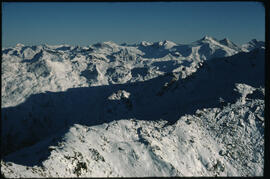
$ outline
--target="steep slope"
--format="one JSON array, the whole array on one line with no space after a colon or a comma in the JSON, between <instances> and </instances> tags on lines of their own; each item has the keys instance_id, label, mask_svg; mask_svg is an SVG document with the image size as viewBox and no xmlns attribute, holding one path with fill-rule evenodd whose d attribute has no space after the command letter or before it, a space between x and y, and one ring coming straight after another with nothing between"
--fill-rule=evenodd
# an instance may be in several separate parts
<instances>
[{"instance_id":1,"label":"steep slope","mask_svg":"<svg viewBox=\"0 0 270 179\"><path fill-rule=\"evenodd\" d=\"M145 57L145 52L156 48L170 51L178 45L168 41L156 44L143 42L138 46L118 45L111 42L102 43L87 47L49 46L26 47L21 44L10 50L3 49L2 84L2 119L1 152L6 155L1 162L2 167L1 171L5 176L12 177L117 176L259 176L263 174L264 118L264 48L259 48L247 53L241 52L230 57L218 58L208 55L209 59L196 61L196 58L167 56L158 58ZM206 37L192 45L200 45L198 49L209 43L207 50L221 48L228 49L212 38ZM139 49L143 45L147 50Z\"/></svg>"}]
</instances>

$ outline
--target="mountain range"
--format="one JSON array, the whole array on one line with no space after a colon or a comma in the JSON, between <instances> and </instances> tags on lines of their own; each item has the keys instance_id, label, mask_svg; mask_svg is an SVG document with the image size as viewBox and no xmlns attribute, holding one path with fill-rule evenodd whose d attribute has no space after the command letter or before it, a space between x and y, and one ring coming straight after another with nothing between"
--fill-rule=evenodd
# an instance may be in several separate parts
<instances>
[{"instance_id":1,"label":"mountain range","mask_svg":"<svg viewBox=\"0 0 270 179\"><path fill-rule=\"evenodd\" d=\"M2 120L1 151L3 155L1 162L1 174L7 177L108 177L179 176L262 176L264 168L264 104L265 88L264 75L265 49L264 42L253 40L239 47L227 38L220 40L206 36L189 44L180 44L169 41L151 42L144 41L136 44L118 44L109 41L84 47L65 45L48 45L26 46L22 44L2 49L2 101L1 116Z\"/></svg>"}]
</instances>

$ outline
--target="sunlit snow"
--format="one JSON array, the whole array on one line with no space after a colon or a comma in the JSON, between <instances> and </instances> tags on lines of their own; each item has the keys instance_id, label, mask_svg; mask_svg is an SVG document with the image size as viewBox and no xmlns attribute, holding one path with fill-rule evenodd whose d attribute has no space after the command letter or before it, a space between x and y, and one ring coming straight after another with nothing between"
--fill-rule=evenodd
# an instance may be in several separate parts
<instances>
[{"instance_id":1,"label":"sunlit snow","mask_svg":"<svg viewBox=\"0 0 270 179\"><path fill-rule=\"evenodd\" d=\"M220 40L206 36L190 44L178 44L171 41L149 42L144 41L137 44L117 44L113 42L103 42L84 47L66 45L50 45L28 46L19 43L14 47L2 49L2 102L1 117L2 121L1 150L1 174L10 178L31 177L127 177L167 176L262 176L264 169L264 105L265 88L264 75L264 43L254 39L240 48L227 38Z\"/></svg>"}]
</instances>

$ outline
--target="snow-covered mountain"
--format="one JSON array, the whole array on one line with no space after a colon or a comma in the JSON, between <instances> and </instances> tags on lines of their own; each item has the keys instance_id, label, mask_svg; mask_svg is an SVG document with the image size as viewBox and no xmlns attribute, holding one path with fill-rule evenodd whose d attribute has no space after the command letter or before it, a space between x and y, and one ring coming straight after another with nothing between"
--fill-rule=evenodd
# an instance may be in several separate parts
<instances>
[{"instance_id":1,"label":"snow-covered mountain","mask_svg":"<svg viewBox=\"0 0 270 179\"><path fill-rule=\"evenodd\" d=\"M242 50L243 51L247 52L252 50L256 48L265 48L265 43L262 41L258 41L255 39L253 39L246 44L244 44L241 46Z\"/></svg>"},{"instance_id":2,"label":"snow-covered mountain","mask_svg":"<svg viewBox=\"0 0 270 179\"><path fill-rule=\"evenodd\" d=\"M123 46L110 42L99 43L88 47L73 47L68 45L48 46L50 45L30 46L26 46L19 44L14 48L6 48L2 50L2 107L14 106L22 102L32 94L48 91L63 91L69 88L94 86L114 84L121 84L129 82L145 81L169 72L177 72L184 78L194 72L198 68L198 64L205 60L217 57L224 57L233 55L240 52L228 46L224 45L215 40L211 37L205 36L204 38L189 45L181 45L168 41L152 43L143 42L136 45L127 45Z\"/></svg>"},{"instance_id":3,"label":"snow-covered mountain","mask_svg":"<svg viewBox=\"0 0 270 179\"><path fill-rule=\"evenodd\" d=\"M229 38L225 38L219 41L220 44L221 42L221 44L226 46L237 51L240 51L242 49L239 47L228 39Z\"/></svg>"},{"instance_id":4,"label":"snow-covered mountain","mask_svg":"<svg viewBox=\"0 0 270 179\"><path fill-rule=\"evenodd\" d=\"M1 161L1 173L7 177L25 177L120 176L257 176L263 175L264 155L264 45L256 46L243 50L228 39L218 40L209 36L187 45L179 44L169 41L153 42L145 42L129 45L125 44L119 45L112 42L104 42L85 47L62 45L53 46L49 45L29 46L19 44L14 47L2 49L2 117L1 153L5 155Z\"/></svg>"}]
</instances>

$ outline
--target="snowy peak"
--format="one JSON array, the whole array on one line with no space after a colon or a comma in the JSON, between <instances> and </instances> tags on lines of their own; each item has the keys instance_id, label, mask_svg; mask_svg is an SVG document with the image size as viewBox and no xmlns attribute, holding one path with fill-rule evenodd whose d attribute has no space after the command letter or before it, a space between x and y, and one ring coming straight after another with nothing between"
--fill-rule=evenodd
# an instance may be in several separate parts
<instances>
[{"instance_id":1,"label":"snowy peak","mask_svg":"<svg viewBox=\"0 0 270 179\"><path fill-rule=\"evenodd\" d=\"M225 38L219 41L219 42L224 45L229 46L227 45L234 44L227 38Z\"/></svg>"},{"instance_id":2,"label":"snowy peak","mask_svg":"<svg viewBox=\"0 0 270 179\"><path fill-rule=\"evenodd\" d=\"M17 45L16 43L14 50L21 51L24 47L25 49L25 45L20 43L18 43Z\"/></svg>"},{"instance_id":3,"label":"snowy peak","mask_svg":"<svg viewBox=\"0 0 270 179\"><path fill-rule=\"evenodd\" d=\"M25 45L21 43L18 43L18 45L17 43L15 47L24 47Z\"/></svg>"},{"instance_id":4,"label":"snowy peak","mask_svg":"<svg viewBox=\"0 0 270 179\"><path fill-rule=\"evenodd\" d=\"M120 46L117 44L111 41L107 41L105 42L100 42L92 45L89 47L93 47L97 49L107 49L105 48L110 49L118 49Z\"/></svg>"},{"instance_id":5,"label":"snowy peak","mask_svg":"<svg viewBox=\"0 0 270 179\"><path fill-rule=\"evenodd\" d=\"M210 36L207 35L205 36L201 39L198 41L203 42L207 42L205 41L209 42L218 41L216 39Z\"/></svg>"},{"instance_id":6,"label":"snowy peak","mask_svg":"<svg viewBox=\"0 0 270 179\"><path fill-rule=\"evenodd\" d=\"M256 48L265 48L265 42L256 40L257 39L253 39L246 44L242 45L242 50L247 52L252 50Z\"/></svg>"},{"instance_id":7,"label":"snowy peak","mask_svg":"<svg viewBox=\"0 0 270 179\"><path fill-rule=\"evenodd\" d=\"M216 39L212 37L208 36L204 36L203 38L192 43L190 45L193 50L192 51L194 50L195 51L191 53L193 57L197 58L196 57L200 56L199 60L205 60L218 57L224 57L233 55L239 52L238 50L227 46L222 44ZM188 47L187 49L185 47L185 51L188 51ZM187 47L189 46L185 46Z\"/></svg>"},{"instance_id":8,"label":"snowy peak","mask_svg":"<svg viewBox=\"0 0 270 179\"><path fill-rule=\"evenodd\" d=\"M216 46L220 46L219 47L224 49L225 48L229 48L233 50L238 51L240 50L239 47L227 38L225 38L221 40L217 40L216 38L212 37L205 35L207 36L205 36L201 39L197 41L196 42L196 43L203 44L208 44Z\"/></svg>"},{"instance_id":9,"label":"snowy peak","mask_svg":"<svg viewBox=\"0 0 270 179\"><path fill-rule=\"evenodd\" d=\"M235 50L240 50L240 49L237 45L232 42L227 38L225 38L221 40L220 39L219 43L226 46Z\"/></svg>"},{"instance_id":10,"label":"snowy peak","mask_svg":"<svg viewBox=\"0 0 270 179\"><path fill-rule=\"evenodd\" d=\"M208 36L204 36L203 38L192 43L193 44L202 46L204 45L208 45L217 47L223 49L227 48L227 46L224 46L224 45L220 43L220 41L213 37Z\"/></svg>"},{"instance_id":11,"label":"snowy peak","mask_svg":"<svg viewBox=\"0 0 270 179\"><path fill-rule=\"evenodd\" d=\"M165 41L151 42L143 41L138 44L137 46L141 46L145 47L147 46L160 47L158 48L162 47L166 49L172 48L173 47L177 45L176 43L168 40L163 40Z\"/></svg>"},{"instance_id":12,"label":"snowy peak","mask_svg":"<svg viewBox=\"0 0 270 179\"><path fill-rule=\"evenodd\" d=\"M149 46L153 44L153 43L145 41L141 41L143 42L139 43L139 46Z\"/></svg>"},{"instance_id":13,"label":"snowy peak","mask_svg":"<svg viewBox=\"0 0 270 179\"><path fill-rule=\"evenodd\" d=\"M67 44L55 45L50 45L46 44L46 47L51 49L58 50L66 51L67 50L71 50L72 47L71 46Z\"/></svg>"},{"instance_id":14,"label":"snowy peak","mask_svg":"<svg viewBox=\"0 0 270 179\"><path fill-rule=\"evenodd\" d=\"M258 39L253 39L248 43L256 45L257 44L260 42L256 40Z\"/></svg>"},{"instance_id":15,"label":"snowy peak","mask_svg":"<svg viewBox=\"0 0 270 179\"><path fill-rule=\"evenodd\" d=\"M102 43L110 46L117 46L119 45L111 41L106 41Z\"/></svg>"},{"instance_id":16,"label":"snowy peak","mask_svg":"<svg viewBox=\"0 0 270 179\"><path fill-rule=\"evenodd\" d=\"M247 43L250 45L251 45L255 47L259 47L264 45L264 42L262 41L258 41L257 39L253 39Z\"/></svg>"},{"instance_id":17,"label":"snowy peak","mask_svg":"<svg viewBox=\"0 0 270 179\"><path fill-rule=\"evenodd\" d=\"M165 40L162 42L160 42L162 46L164 46L165 49L169 49L177 45L177 44L171 41Z\"/></svg>"},{"instance_id":18,"label":"snowy peak","mask_svg":"<svg viewBox=\"0 0 270 179\"><path fill-rule=\"evenodd\" d=\"M214 39L210 36L206 35L200 40L212 40Z\"/></svg>"}]
</instances>

